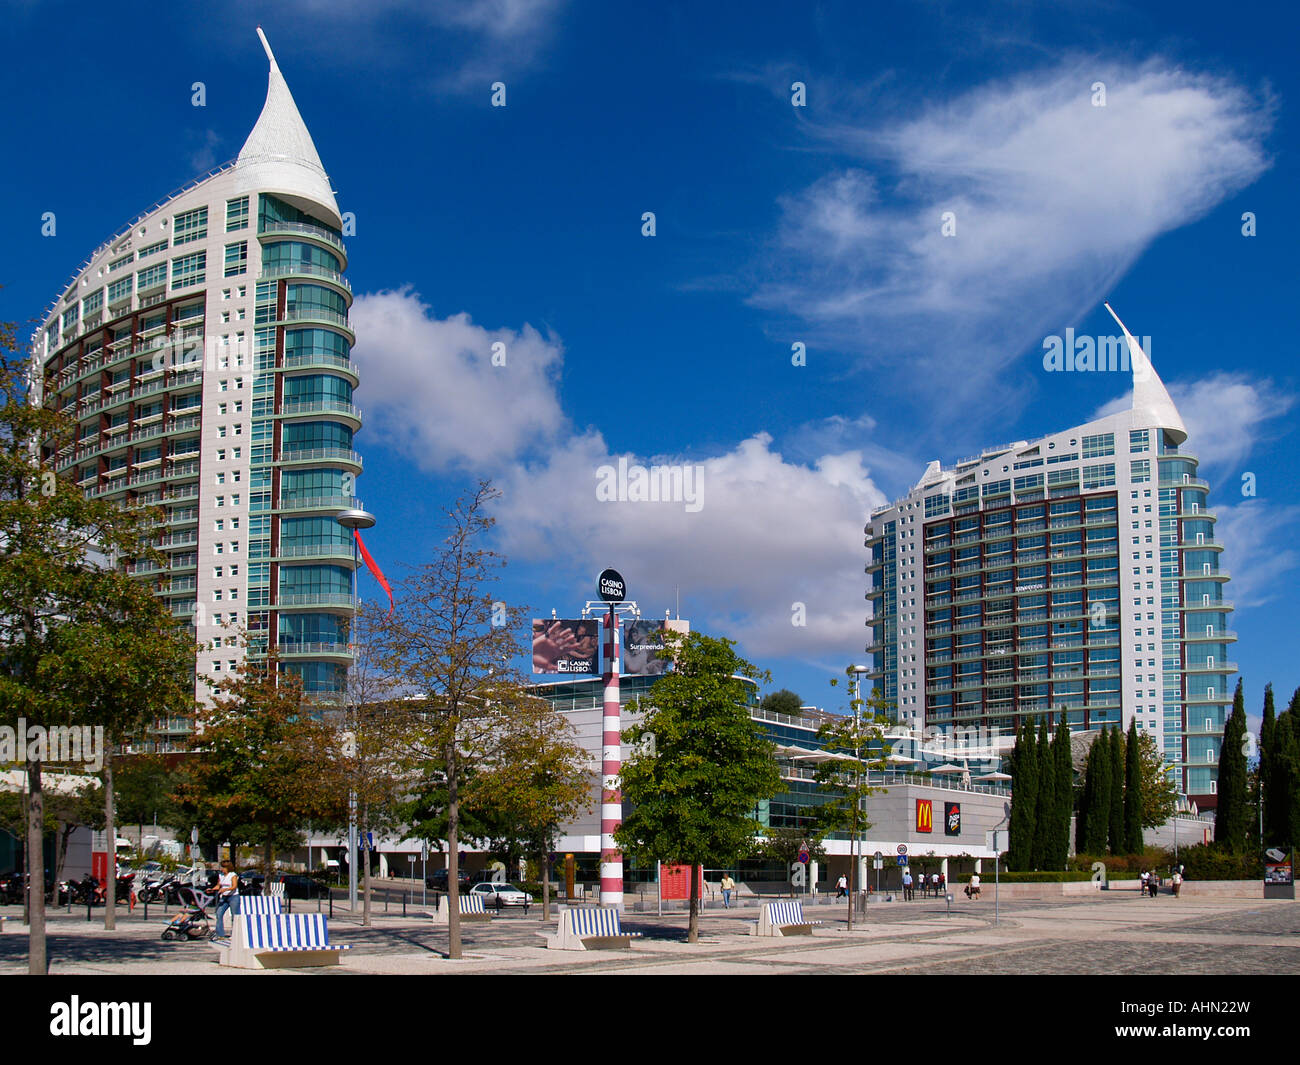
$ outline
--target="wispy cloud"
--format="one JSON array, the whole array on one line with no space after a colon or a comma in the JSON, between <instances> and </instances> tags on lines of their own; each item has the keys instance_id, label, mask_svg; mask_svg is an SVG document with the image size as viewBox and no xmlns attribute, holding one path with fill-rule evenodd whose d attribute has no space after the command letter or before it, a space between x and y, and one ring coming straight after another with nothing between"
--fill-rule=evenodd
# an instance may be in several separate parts
<instances>
[{"instance_id":1,"label":"wispy cloud","mask_svg":"<svg viewBox=\"0 0 1300 1065\"><path fill-rule=\"evenodd\" d=\"M320 30L311 43L364 64L374 63L377 52L400 64L409 53L413 30L418 34L421 76L406 83L444 92L486 91L493 80L519 75L539 63L553 39L556 23L568 0L290 0L284 5L318 21ZM427 58L432 55L456 57L444 65L430 69Z\"/></svg>"},{"instance_id":2,"label":"wispy cloud","mask_svg":"<svg viewBox=\"0 0 1300 1065\"><path fill-rule=\"evenodd\" d=\"M912 117L881 122L878 118L808 127L846 162L781 203L782 219L769 265L771 279L752 294L753 303L796 316L875 365L896 367L927 387L930 373L944 373L952 403L971 390L987 388L1001 369L1096 305L1154 238L1196 219L1257 178L1269 165L1263 142L1271 126L1271 102L1226 79L1191 72L1154 60L1134 69L1095 58L1077 57L1046 69L974 88L955 100L926 104ZM1091 87L1098 80L1106 85L1106 106L1092 106ZM951 212L955 235L942 235L943 213Z\"/></svg>"}]
</instances>

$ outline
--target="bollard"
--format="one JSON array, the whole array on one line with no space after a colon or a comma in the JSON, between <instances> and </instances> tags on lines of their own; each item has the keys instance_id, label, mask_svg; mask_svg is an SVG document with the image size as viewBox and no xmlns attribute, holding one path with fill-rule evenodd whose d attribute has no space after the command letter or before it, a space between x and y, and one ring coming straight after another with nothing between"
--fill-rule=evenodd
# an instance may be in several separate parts
<instances>
[{"instance_id":1,"label":"bollard","mask_svg":"<svg viewBox=\"0 0 1300 1065\"><path fill-rule=\"evenodd\" d=\"M953 895L950 893L946 894L947 910L947 916L951 916L951 904L953 900Z\"/></svg>"},{"instance_id":2,"label":"bollard","mask_svg":"<svg viewBox=\"0 0 1300 1065\"><path fill-rule=\"evenodd\" d=\"M87 922L89 923L92 918L93 895L88 898L87 905Z\"/></svg>"},{"instance_id":3,"label":"bollard","mask_svg":"<svg viewBox=\"0 0 1300 1065\"><path fill-rule=\"evenodd\" d=\"M333 911L333 895L331 890L329 897L329 916L332 920L334 916Z\"/></svg>"},{"instance_id":4,"label":"bollard","mask_svg":"<svg viewBox=\"0 0 1300 1065\"><path fill-rule=\"evenodd\" d=\"M143 918L146 923L148 922L148 907L149 899L146 893L143 898Z\"/></svg>"},{"instance_id":5,"label":"bollard","mask_svg":"<svg viewBox=\"0 0 1300 1065\"><path fill-rule=\"evenodd\" d=\"M404 918L406 917L407 901L408 895L403 895L403 907L402 914Z\"/></svg>"}]
</instances>

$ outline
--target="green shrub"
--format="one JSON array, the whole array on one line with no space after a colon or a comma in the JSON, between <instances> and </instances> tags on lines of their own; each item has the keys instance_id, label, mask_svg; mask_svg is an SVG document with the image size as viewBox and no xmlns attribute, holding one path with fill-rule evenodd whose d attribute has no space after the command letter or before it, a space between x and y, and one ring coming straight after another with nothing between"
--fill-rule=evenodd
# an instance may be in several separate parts
<instances>
[{"instance_id":1,"label":"green shrub","mask_svg":"<svg viewBox=\"0 0 1300 1065\"><path fill-rule=\"evenodd\" d=\"M1262 860L1258 854L1237 854L1230 852L1222 843L1211 843L1179 848L1179 862L1185 866L1184 877L1189 880L1263 880ZM1169 865L1173 863L1172 852L1167 852Z\"/></svg>"},{"instance_id":2,"label":"green shrub","mask_svg":"<svg viewBox=\"0 0 1300 1065\"><path fill-rule=\"evenodd\" d=\"M1014 883L1070 883L1091 881L1092 877L1091 871L1070 870L1070 871L1001 872L998 878L999 882ZM1112 872L1108 865L1107 872L1107 880L1126 879L1134 879L1138 874L1125 871ZM981 874L982 886L987 886L993 882L995 877L990 873Z\"/></svg>"}]
</instances>

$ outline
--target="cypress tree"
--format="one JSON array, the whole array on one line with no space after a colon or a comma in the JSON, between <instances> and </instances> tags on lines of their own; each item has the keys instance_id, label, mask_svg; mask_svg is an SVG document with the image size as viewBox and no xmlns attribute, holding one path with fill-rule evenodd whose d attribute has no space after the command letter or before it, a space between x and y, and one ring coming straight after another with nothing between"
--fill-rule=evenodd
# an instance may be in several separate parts
<instances>
[{"instance_id":1,"label":"cypress tree","mask_svg":"<svg viewBox=\"0 0 1300 1065\"><path fill-rule=\"evenodd\" d=\"M1051 754L1047 718L1045 714L1040 722L1036 750L1038 765L1038 791L1036 800L1035 831L1032 855L1032 868L1040 870L1053 868L1053 842L1056 830L1056 812L1055 764Z\"/></svg>"},{"instance_id":2,"label":"cypress tree","mask_svg":"<svg viewBox=\"0 0 1300 1065\"><path fill-rule=\"evenodd\" d=\"M1074 806L1074 777L1069 727L1065 711L1063 707L1059 713L1057 729L1051 750L1054 770L1056 797L1055 827L1050 869L1064 869L1068 861L1070 838L1070 824Z\"/></svg>"},{"instance_id":3,"label":"cypress tree","mask_svg":"<svg viewBox=\"0 0 1300 1065\"><path fill-rule=\"evenodd\" d=\"M1111 764L1107 729L1102 729L1094 740L1089 752L1087 767L1087 787L1091 792L1086 812L1086 832L1084 852L1090 855L1103 855L1107 849L1111 785L1110 774Z\"/></svg>"},{"instance_id":4,"label":"cypress tree","mask_svg":"<svg viewBox=\"0 0 1300 1065\"><path fill-rule=\"evenodd\" d=\"M1272 684L1265 685L1264 702L1260 738L1259 772L1264 814L1264 843L1270 845L1281 842L1286 833L1286 804L1278 793L1278 784L1282 781L1278 770L1279 758L1276 717Z\"/></svg>"},{"instance_id":5,"label":"cypress tree","mask_svg":"<svg viewBox=\"0 0 1300 1065\"><path fill-rule=\"evenodd\" d=\"M1282 846L1295 847L1300 845L1300 737L1296 737L1300 721L1300 689L1297 689L1287 710L1277 717L1274 740L1277 753L1274 782L1275 801L1280 807L1276 822L1281 835L1275 842Z\"/></svg>"},{"instance_id":6,"label":"cypress tree","mask_svg":"<svg viewBox=\"0 0 1300 1065\"><path fill-rule=\"evenodd\" d=\"M1235 853L1242 853L1246 847L1249 812L1247 789L1248 785L1245 754L1243 749L1246 727L1242 682L1239 678L1234 697L1232 713L1225 727L1219 760L1215 830L1215 841L1222 844Z\"/></svg>"},{"instance_id":7,"label":"cypress tree","mask_svg":"<svg viewBox=\"0 0 1300 1065\"><path fill-rule=\"evenodd\" d=\"M1136 718L1131 722L1126 744L1124 804L1124 851L1129 854L1140 854L1143 848L1142 823L1143 799L1141 776L1141 767L1136 723Z\"/></svg>"},{"instance_id":8,"label":"cypress tree","mask_svg":"<svg viewBox=\"0 0 1300 1065\"><path fill-rule=\"evenodd\" d=\"M1123 735L1118 725L1110 729L1109 751L1110 755L1110 778L1111 782L1108 833L1109 852L1116 855L1125 853L1124 808L1124 787L1125 771Z\"/></svg>"},{"instance_id":9,"label":"cypress tree","mask_svg":"<svg viewBox=\"0 0 1300 1065\"><path fill-rule=\"evenodd\" d=\"M1008 857L1009 868L1018 871L1030 871L1032 866L1038 786L1038 765L1037 746L1032 722L1024 722L1016 744L1013 769L1013 794L1009 838L1010 853Z\"/></svg>"}]
</instances>

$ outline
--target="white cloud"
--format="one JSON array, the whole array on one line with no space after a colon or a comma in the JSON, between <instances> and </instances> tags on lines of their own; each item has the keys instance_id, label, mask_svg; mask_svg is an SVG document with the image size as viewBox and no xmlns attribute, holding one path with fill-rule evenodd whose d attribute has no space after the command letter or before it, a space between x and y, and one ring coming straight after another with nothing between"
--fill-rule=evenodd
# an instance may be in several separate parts
<instances>
[{"instance_id":1,"label":"white cloud","mask_svg":"<svg viewBox=\"0 0 1300 1065\"><path fill-rule=\"evenodd\" d=\"M868 510L886 501L854 452L822 455L811 467L788 462L772 448L771 438L760 433L723 454L706 457L675 455L631 457L628 462L685 463L702 465L702 508L690 513L682 502L600 502L596 494L598 468L619 462L596 432L572 439L545 462L517 468L504 479L501 525L506 553L513 558L554 561L581 572L616 562L647 616L674 603L674 588L680 588L684 613L697 623L739 639L751 656L859 657L866 641L862 536ZM806 625L793 625L797 603L803 603Z\"/></svg>"},{"instance_id":2,"label":"white cloud","mask_svg":"<svg viewBox=\"0 0 1300 1065\"><path fill-rule=\"evenodd\" d=\"M1293 598L1295 582L1283 578L1300 564L1300 555L1294 547L1294 531L1300 522L1300 505L1277 506L1257 498L1244 500L1233 507L1211 501L1212 508L1217 517L1215 536L1225 546L1219 567L1231 574L1224 596L1234 602L1236 609L1257 607L1285 596Z\"/></svg>"},{"instance_id":3,"label":"white cloud","mask_svg":"<svg viewBox=\"0 0 1300 1065\"><path fill-rule=\"evenodd\" d=\"M555 389L563 351L558 341L526 325L521 330L489 329L474 324L466 313L437 319L416 293L407 288L358 296L349 315L358 338L354 353L363 381L357 397L366 412L366 431L415 460L425 470L487 467L508 462L531 446L545 446L559 435L566 425ZM503 344L504 365L493 365L494 344Z\"/></svg>"},{"instance_id":4,"label":"white cloud","mask_svg":"<svg viewBox=\"0 0 1300 1065\"><path fill-rule=\"evenodd\" d=\"M598 430L577 433L564 416L557 391L563 354L560 342L525 325L517 331L484 328L462 314L439 320L413 291L404 289L358 296L350 316L359 338L354 353L363 382L357 396L366 409L365 431L414 459L426 471L461 470L492 477L504 493L496 512L503 549L513 561L544 564L553 571L581 573L616 562L649 616L674 601L676 586L696 623L737 638L752 656L860 657L866 636L862 537L868 511L887 501L863 463L876 423L869 417L808 427L798 435L808 462L788 461L762 433L718 455L689 455L670 444L662 455L627 456L612 452ZM596 492L600 467L617 465L621 456L631 465L687 464L701 467L694 502L600 502ZM506 343L506 367L492 366L492 343ZM850 431L865 446L851 449L833 446ZM802 603L807 624L792 625L795 603Z\"/></svg>"},{"instance_id":5,"label":"white cloud","mask_svg":"<svg viewBox=\"0 0 1300 1065\"><path fill-rule=\"evenodd\" d=\"M931 104L914 117L882 127L876 119L819 130L828 143L853 160L782 203L781 251L769 266L777 278L755 293L755 302L794 314L878 362L909 356L902 369L928 388L927 371L952 371L951 391L985 387L993 375L1050 332L1058 332L1085 309L1092 309L1156 236L1193 221L1257 178L1269 165L1261 144L1271 125L1269 106L1226 79L1198 75L1155 61L1133 69L1095 59L1077 59L1009 81L977 87L953 102ZM1090 85L1099 79L1107 85L1107 106L1091 107ZM955 212L956 236L941 236L941 213Z\"/></svg>"},{"instance_id":6,"label":"white cloud","mask_svg":"<svg viewBox=\"0 0 1300 1065\"><path fill-rule=\"evenodd\" d=\"M1265 423L1288 412L1295 405L1295 397L1281 391L1271 379L1254 379L1242 372L1222 372L1190 382L1169 385L1168 389L1188 431L1187 451L1198 458L1203 465L1219 474L1238 474L1250 467L1250 457L1256 446L1270 432ZM1130 408L1132 404L1131 392L1104 405L1093 417L1098 418Z\"/></svg>"}]
</instances>

